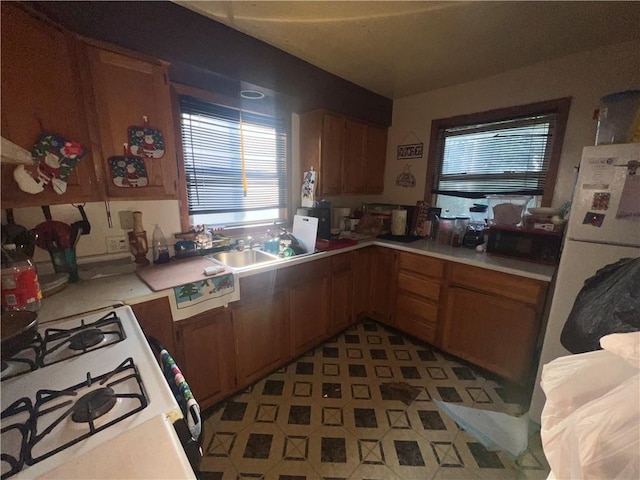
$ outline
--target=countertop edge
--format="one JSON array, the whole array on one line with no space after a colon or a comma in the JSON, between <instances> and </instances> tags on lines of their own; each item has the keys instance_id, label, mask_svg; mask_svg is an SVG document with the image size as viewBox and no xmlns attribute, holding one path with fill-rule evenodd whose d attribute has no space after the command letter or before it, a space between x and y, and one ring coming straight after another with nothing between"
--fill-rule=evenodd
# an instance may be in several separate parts
<instances>
[{"instance_id":1,"label":"countertop edge","mask_svg":"<svg viewBox=\"0 0 640 480\"><path fill-rule=\"evenodd\" d=\"M488 255L474 250L440 246L424 240L420 240L410 243L402 243L377 239L364 240L353 246L290 258L284 261L241 270L235 272L238 279L274 270L286 268L368 247L373 245L438 258L449 261L547 282L551 282L557 266L532 263L508 258ZM89 280L70 285L64 290L44 300L39 315L40 321L45 322L80 315L88 311L106 307L119 303L134 305L167 296L171 302L173 289L153 291L134 272L93 280ZM183 315L178 320L174 319L175 323L184 320ZM74 307L81 302L82 307Z\"/></svg>"}]
</instances>

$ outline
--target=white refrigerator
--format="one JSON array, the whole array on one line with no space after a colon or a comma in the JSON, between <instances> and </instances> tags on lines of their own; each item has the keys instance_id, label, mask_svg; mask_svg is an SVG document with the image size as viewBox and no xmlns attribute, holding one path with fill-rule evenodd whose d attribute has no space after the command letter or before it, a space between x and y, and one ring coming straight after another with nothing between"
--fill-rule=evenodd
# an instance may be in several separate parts
<instances>
[{"instance_id":1,"label":"white refrigerator","mask_svg":"<svg viewBox=\"0 0 640 480\"><path fill-rule=\"evenodd\" d=\"M588 147L584 148L570 213L564 245L555 281L555 285L529 413L531 419L539 424L545 400L544 392L540 389L540 379L543 365L559 357L572 354L560 344L560 335L585 280L593 276L598 270L623 258L640 258L640 143ZM638 169L634 176L631 168L638 161Z\"/></svg>"}]
</instances>

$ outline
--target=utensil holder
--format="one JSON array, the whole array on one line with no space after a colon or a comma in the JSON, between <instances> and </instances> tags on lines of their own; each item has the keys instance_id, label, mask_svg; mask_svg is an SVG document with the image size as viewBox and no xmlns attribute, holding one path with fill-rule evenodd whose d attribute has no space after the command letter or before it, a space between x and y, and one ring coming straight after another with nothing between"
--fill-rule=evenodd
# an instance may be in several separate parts
<instances>
[{"instance_id":1,"label":"utensil holder","mask_svg":"<svg viewBox=\"0 0 640 480\"><path fill-rule=\"evenodd\" d=\"M56 273L69 273L69 283L74 283L79 280L77 268L76 253L74 249L70 248L67 248L63 250L58 250L50 252L50 256Z\"/></svg>"},{"instance_id":2,"label":"utensil holder","mask_svg":"<svg viewBox=\"0 0 640 480\"><path fill-rule=\"evenodd\" d=\"M135 263L139 265L149 265L149 261L146 256L148 252L148 244L146 231L137 232L133 231L128 232L129 244L131 254L135 256Z\"/></svg>"}]
</instances>

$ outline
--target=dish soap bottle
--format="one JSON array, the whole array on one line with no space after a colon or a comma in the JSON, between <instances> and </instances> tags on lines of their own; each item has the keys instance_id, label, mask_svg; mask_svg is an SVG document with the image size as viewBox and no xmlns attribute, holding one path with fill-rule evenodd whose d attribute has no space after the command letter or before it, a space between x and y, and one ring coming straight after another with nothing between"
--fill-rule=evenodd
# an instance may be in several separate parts
<instances>
[{"instance_id":1,"label":"dish soap bottle","mask_svg":"<svg viewBox=\"0 0 640 480\"><path fill-rule=\"evenodd\" d=\"M152 237L153 255L153 260L154 264L161 264L168 263L170 260L168 248L166 239L161 229L158 224L156 224L153 233Z\"/></svg>"}]
</instances>

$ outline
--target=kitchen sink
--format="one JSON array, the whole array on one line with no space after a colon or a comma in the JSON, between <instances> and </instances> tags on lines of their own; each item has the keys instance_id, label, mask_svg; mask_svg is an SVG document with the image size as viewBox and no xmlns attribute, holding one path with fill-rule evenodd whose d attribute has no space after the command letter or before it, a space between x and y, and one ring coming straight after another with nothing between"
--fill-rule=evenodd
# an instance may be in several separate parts
<instances>
[{"instance_id":1,"label":"kitchen sink","mask_svg":"<svg viewBox=\"0 0 640 480\"><path fill-rule=\"evenodd\" d=\"M258 264L277 261L281 258L277 256L260 250L248 249L241 251L234 251L222 252L211 255L211 258L230 267L235 269L249 267Z\"/></svg>"}]
</instances>

